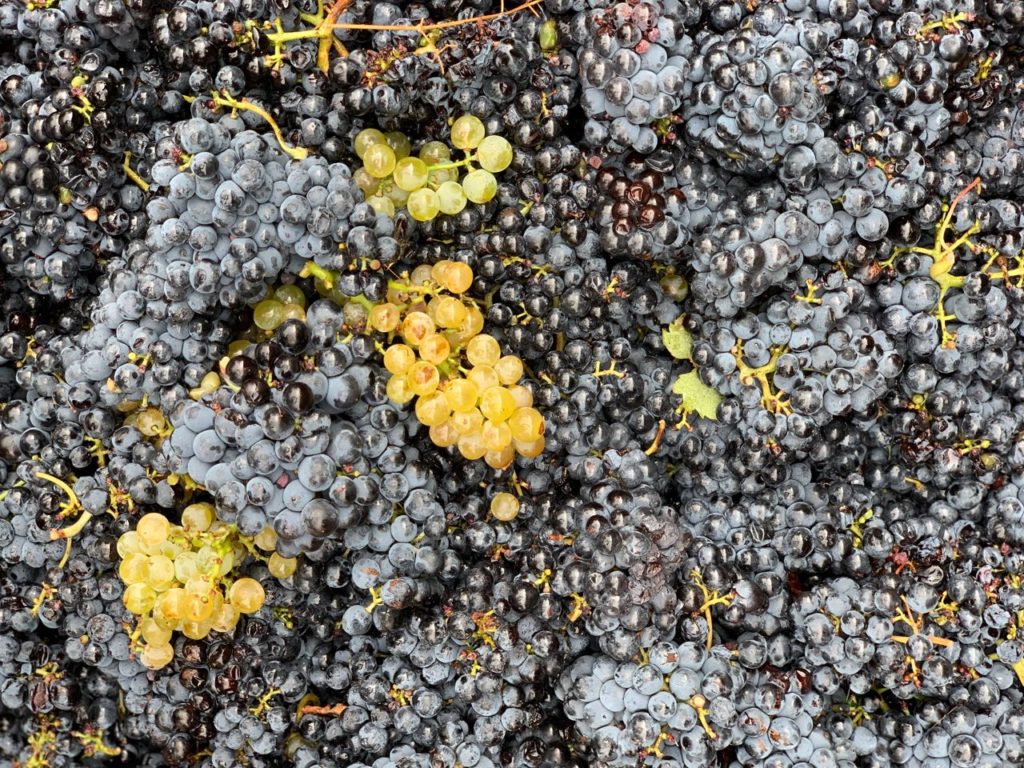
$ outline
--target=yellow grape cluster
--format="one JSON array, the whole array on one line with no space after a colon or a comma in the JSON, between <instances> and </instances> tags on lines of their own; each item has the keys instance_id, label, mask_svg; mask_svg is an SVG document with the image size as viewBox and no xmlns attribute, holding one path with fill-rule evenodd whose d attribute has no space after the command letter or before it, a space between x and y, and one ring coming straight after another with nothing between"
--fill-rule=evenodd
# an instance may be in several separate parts
<instances>
[{"instance_id":1,"label":"yellow grape cluster","mask_svg":"<svg viewBox=\"0 0 1024 768\"><path fill-rule=\"evenodd\" d=\"M474 302L461 296L473 282L473 270L464 263L445 260L431 266L422 266L413 271L407 284L391 284L387 302L370 309L368 327L389 335L392 341L384 350L384 366L391 375L386 388L391 400L402 405L415 399L415 415L428 429L433 443L442 447L454 446L468 460L483 458L490 467L505 468L514 460L516 454L531 458L540 455L544 448L544 419L534 407L531 390L519 384L524 370L522 361L515 355L503 355L497 340L483 332L484 316Z\"/></svg>"},{"instance_id":2,"label":"yellow grape cluster","mask_svg":"<svg viewBox=\"0 0 1024 768\"><path fill-rule=\"evenodd\" d=\"M508 168L513 159L513 148L507 140L497 135L488 136L483 122L473 115L463 115L452 123L450 135L451 146L465 154L462 160L453 160L450 146L438 141L426 142L413 157L411 141L400 132L383 133L376 129L363 129L354 139L354 150L364 164L352 176L366 196L368 202L379 214L393 216L397 208L406 208L414 219L421 221L433 220L439 213L454 215L463 210L469 202L482 204L491 201L497 192L496 174Z\"/></svg>"},{"instance_id":3,"label":"yellow grape cluster","mask_svg":"<svg viewBox=\"0 0 1024 768\"><path fill-rule=\"evenodd\" d=\"M125 533L118 539L117 550L120 557L119 574L126 587L122 597L125 607L139 618L133 638L141 649L140 660L147 668L158 669L170 664L174 654L171 641L175 630L192 639L202 639L212 631L231 632L242 614L257 612L264 603L265 591L258 581L247 577L231 580L228 574L257 548L273 553L277 536L269 527L252 540L243 537L236 528L217 521L211 503L195 503L183 509L181 525L172 524L163 514L149 513L140 518L135 529ZM273 575L282 578L292 575L296 566L294 558L282 558L275 552L269 556L268 567Z\"/></svg>"}]
</instances>

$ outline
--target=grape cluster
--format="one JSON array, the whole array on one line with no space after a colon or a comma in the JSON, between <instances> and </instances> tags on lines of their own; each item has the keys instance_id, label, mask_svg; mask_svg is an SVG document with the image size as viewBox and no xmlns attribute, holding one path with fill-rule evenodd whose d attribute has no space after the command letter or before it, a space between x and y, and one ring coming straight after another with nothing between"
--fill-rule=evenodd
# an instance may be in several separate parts
<instances>
[{"instance_id":1,"label":"grape cluster","mask_svg":"<svg viewBox=\"0 0 1024 768\"><path fill-rule=\"evenodd\" d=\"M522 361L514 355L502 355L500 344L493 336L482 333L484 318L478 307L459 298L472 285L473 271L467 264L444 260L412 272L407 283L394 283L389 287L388 302L374 306L368 317L369 327L379 332L399 335L402 341L385 347L382 360L390 375L386 391L391 400L402 405L416 398L415 413L420 423L429 427L431 440L440 447L456 446L463 457L470 460L483 458L490 467L501 468L509 466L517 454L533 459L544 451L544 416L534 407L532 391L518 384L524 371ZM466 370L461 363L463 356L470 367Z\"/></svg>"},{"instance_id":2,"label":"grape cluster","mask_svg":"<svg viewBox=\"0 0 1024 768\"><path fill-rule=\"evenodd\" d=\"M579 61L584 89L579 101L588 119L584 129L586 143L595 147L609 146L617 153L632 149L647 154L657 147L661 137L670 134L675 114L690 97L692 60L696 52L693 40L685 31L685 24L693 22L691 9L679 1L655 2L618 3L581 12L571 23L571 33L580 46Z\"/></svg>"},{"instance_id":3,"label":"grape cluster","mask_svg":"<svg viewBox=\"0 0 1024 768\"><path fill-rule=\"evenodd\" d=\"M470 203L483 204L493 199L497 191L496 174L508 168L513 158L512 145L499 135L487 135L483 121L472 115L463 115L452 122L450 138L451 147L466 153L465 159L454 161L451 156L451 148L443 142L428 142L418 151L418 157L411 156L411 145L407 136L396 132L385 134L376 129L364 129L354 139L354 150L364 165L356 172L355 179L367 197L367 201L379 214L393 216L397 208L405 207L416 221L430 221L440 214L457 215ZM468 169L461 179L459 170L463 168Z\"/></svg>"},{"instance_id":4,"label":"grape cluster","mask_svg":"<svg viewBox=\"0 0 1024 768\"><path fill-rule=\"evenodd\" d=\"M125 585L123 600L125 607L139 619L133 637L141 638L139 659L147 668L158 669L167 666L175 656L170 640L176 630L192 640L201 640L211 632L232 632L241 615L256 613L264 603L265 593L261 583L249 577L230 579L231 571L247 558L254 545L264 550L273 550L275 535L268 528L249 543L236 530L216 520L213 504L197 503L183 509L181 525L173 525L161 513L150 513L140 518L134 530L122 534L117 543L118 555L122 558L117 570ZM296 561L282 558L274 552L268 562L269 571L278 576L287 576L294 572Z\"/></svg>"},{"instance_id":5,"label":"grape cluster","mask_svg":"<svg viewBox=\"0 0 1024 768\"><path fill-rule=\"evenodd\" d=\"M810 19L791 19L777 6L759 6L754 12L750 29L740 26L721 35L706 35L693 66L693 94L681 110L686 136L716 159L720 165L748 176L763 174L772 169L793 191L804 192L812 189L815 176L814 144L825 136L824 123L826 108L825 94L833 87L835 78L823 73L816 62L815 49L826 46L836 28Z\"/></svg>"}]
</instances>

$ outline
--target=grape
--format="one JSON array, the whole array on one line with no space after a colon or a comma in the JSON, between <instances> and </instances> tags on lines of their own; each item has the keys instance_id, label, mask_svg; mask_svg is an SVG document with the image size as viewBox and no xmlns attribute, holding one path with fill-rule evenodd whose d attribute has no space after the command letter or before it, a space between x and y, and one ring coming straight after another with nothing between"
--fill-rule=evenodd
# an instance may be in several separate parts
<instances>
[{"instance_id":1,"label":"grape","mask_svg":"<svg viewBox=\"0 0 1024 768\"><path fill-rule=\"evenodd\" d=\"M484 138L486 134L485 127L480 119L472 115L463 115L455 120L451 128L451 144L457 148L464 150L471 150L476 148Z\"/></svg>"},{"instance_id":2,"label":"grape","mask_svg":"<svg viewBox=\"0 0 1024 768\"><path fill-rule=\"evenodd\" d=\"M424 360L438 365L448 358L451 351L451 347L447 339L441 334L434 333L425 337L419 344L419 355Z\"/></svg>"},{"instance_id":3,"label":"grape","mask_svg":"<svg viewBox=\"0 0 1024 768\"><path fill-rule=\"evenodd\" d=\"M519 513L520 503L518 499L512 494L505 492L498 492L492 499L490 503L490 513L496 519L502 522L509 522L515 519Z\"/></svg>"},{"instance_id":4,"label":"grape","mask_svg":"<svg viewBox=\"0 0 1024 768\"><path fill-rule=\"evenodd\" d=\"M479 405L482 414L488 419L495 422L503 422L515 412L515 404L511 396L504 387L494 386L482 392ZM511 432L508 439L511 440Z\"/></svg>"},{"instance_id":5,"label":"grape","mask_svg":"<svg viewBox=\"0 0 1024 768\"><path fill-rule=\"evenodd\" d=\"M416 395L409 383L407 376L403 375L394 375L388 381L386 385L386 394L391 401L401 405L411 401Z\"/></svg>"},{"instance_id":6,"label":"grape","mask_svg":"<svg viewBox=\"0 0 1024 768\"><path fill-rule=\"evenodd\" d=\"M436 308L432 315L438 327L448 329L458 328L466 319L468 312L465 307L459 300L446 296L440 296L430 306Z\"/></svg>"},{"instance_id":7,"label":"grape","mask_svg":"<svg viewBox=\"0 0 1024 768\"><path fill-rule=\"evenodd\" d=\"M436 141L432 141L424 144L419 151L419 157L428 165L442 164L450 160L451 156L449 147L442 142Z\"/></svg>"},{"instance_id":8,"label":"grape","mask_svg":"<svg viewBox=\"0 0 1024 768\"><path fill-rule=\"evenodd\" d=\"M299 285L283 285L278 287L274 292L274 297L286 305L296 305L304 308L307 302L305 294Z\"/></svg>"},{"instance_id":9,"label":"grape","mask_svg":"<svg viewBox=\"0 0 1024 768\"><path fill-rule=\"evenodd\" d=\"M477 161L484 170L494 173L503 171L510 166L513 158L513 152L511 144L501 136L488 136L479 143L476 155Z\"/></svg>"},{"instance_id":10,"label":"grape","mask_svg":"<svg viewBox=\"0 0 1024 768\"><path fill-rule=\"evenodd\" d=\"M467 358L473 366L494 366L499 360L501 356L501 349L496 339L488 334L480 334L471 339L466 349Z\"/></svg>"},{"instance_id":11,"label":"grape","mask_svg":"<svg viewBox=\"0 0 1024 768\"><path fill-rule=\"evenodd\" d=\"M394 203L397 208L406 206L409 197L409 193L399 187L391 181L382 186L381 193Z\"/></svg>"},{"instance_id":12,"label":"grape","mask_svg":"<svg viewBox=\"0 0 1024 768\"><path fill-rule=\"evenodd\" d=\"M186 597L184 605L184 613L183 620L186 622L200 623L208 619L213 613L213 605L208 592L205 594L192 594Z\"/></svg>"},{"instance_id":13,"label":"grape","mask_svg":"<svg viewBox=\"0 0 1024 768\"><path fill-rule=\"evenodd\" d=\"M452 410L461 413L467 413L475 409L478 397L478 390L472 382L466 379L457 378L450 381L445 390L445 395Z\"/></svg>"},{"instance_id":14,"label":"grape","mask_svg":"<svg viewBox=\"0 0 1024 768\"><path fill-rule=\"evenodd\" d=\"M452 262L445 273L444 287L453 293L461 294L468 290L472 284L473 278L473 272L471 267L467 264L460 262ZM479 311L475 306L467 311L467 318L474 312L479 313Z\"/></svg>"},{"instance_id":15,"label":"grape","mask_svg":"<svg viewBox=\"0 0 1024 768\"><path fill-rule=\"evenodd\" d=\"M408 137L403 133L396 131L386 133L385 138L388 144L393 150L397 158L405 158L410 155L412 146Z\"/></svg>"},{"instance_id":16,"label":"grape","mask_svg":"<svg viewBox=\"0 0 1024 768\"><path fill-rule=\"evenodd\" d=\"M287 578L294 574L297 567L297 562L296 558L285 558L280 556L277 552L273 552L270 556L267 566L271 574L277 578L282 579Z\"/></svg>"},{"instance_id":17,"label":"grape","mask_svg":"<svg viewBox=\"0 0 1024 768\"><path fill-rule=\"evenodd\" d=\"M147 644L140 656L140 660L148 669L160 669L168 665L174 659L174 648L168 643L162 644Z\"/></svg>"},{"instance_id":18,"label":"grape","mask_svg":"<svg viewBox=\"0 0 1024 768\"><path fill-rule=\"evenodd\" d=\"M522 378L524 371L524 367L522 361L517 357L513 355L505 355L495 362L493 366L499 378L501 384L508 386L516 383Z\"/></svg>"},{"instance_id":19,"label":"grape","mask_svg":"<svg viewBox=\"0 0 1024 768\"><path fill-rule=\"evenodd\" d=\"M485 421L481 431L481 435L484 446L488 452L499 452L508 447L512 443L511 433L507 424L493 421L489 419Z\"/></svg>"},{"instance_id":20,"label":"grape","mask_svg":"<svg viewBox=\"0 0 1024 768\"><path fill-rule=\"evenodd\" d=\"M440 209L440 205L438 195L434 190L426 188L421 188L409 194L407 205L407 209L414 219L421 221L429 221L436 217Z\"/></svg>"},{"instance_id":21,"label":"grape","mask_svg":"<svg viewBox=\"0 0 1024 768\"><path fill-rule=\"evenodd\" d=\"M474 407L467 412L461 413L454 413L450 420L456 431L461 435L478 433L482 428L484 420L478 409Z\"/></svg>"},{"instance_id":22,"label":"grape","mask_svg":"<svg viewBox=\"0 0 1024 768\"><path fill-rule=\"evenodd\" d=\"M397 328L401 320L401 316L397 307L390 303L385 303L374 306L370 311L368 315L368 324L374 329L386 333L390 332Z\"/></svg>"},{"instance_id":23,"label":"grape","mask_svg":"<svg viewBox=\"0 0 1024 768\"><path fill-rule=\"evenodd\" d=\"M395 202L387 196L378 195L374 195L367 198L366 203L372 207L377 214L387 217L394 217L396 208Z\"/></svg>"},{"instance_id":24,"label":"grape","mask_svg":"<svg viewBox=\"0 0 1024 768\"><path fill-rule=\"evenodd\" d=\"M457 446L460 453L464 458L471 461L482 458L487 451L483 443L481 432L462 434L459 439Z\"/></svg>"},{"instance_id":25,"label":"grape","mask_svg":"<svg viewBox=\"0 0 1024 768\"><path fill-rule=\"evenodd\" d=\"M436 366L428 362L420 361L411 366L406 376L410 390L416 395L421 397L430 394L436 390L440 382L439 372Z\"/></svg>"},{"instance_id":26,"label":"grape","mask_svg":"<svg viewBox=\"0 0 1024 768\"><path fill-rule=\"evenodd\" d=\"M497 194L497 182L493 174L486 170L478 169L466 174L462 181L462 185L466 196L471 202L482 204L490 201Z\"/></svg>"},{"instance_id":27,"label":"grape","mask_svg":"<svg viewBox=\"0 0 1024 768\"><path fill-rule=\"evenodd\" d=\"M404 344L393 344L386 349L384 355L384 364L386 369L391 373L395 375L400 375L405 373L416 361L416 355L412 348Z\"/></svg>"},{"instance_id":28,"label":"grape","mask_svg":"<svg viewBox=\"0 0 1024 768\"><path fill-rule=\"evenodd\" d=\"M475 366L469 371L468 376L469 380L471 380L481 393L492 387L499 386L500 382L492 367L484 365Z\"/></svg>"},{"instance_id":29,"label":"grape","mask_svg":"<svg viewBox=\"0 0 1024 768\"><path fill-rule=\"evenodd\" d=\"M207 529L213 524L214 514L213 504L199 503L201 504L190 504L181 511L181 525L184 529L199 532Z\"/></svg>"},{"instance_id":30,"label":"grape","mask_svg":"<svg viewBox=\"0 0 1024 768\"><path fill-rule=\"evenodd\" d=\"M170 533L171 526L168 520L161 513L148 513L139 519L136 528L136 534L143 545L148 549L155 547L164 542Z\"/></svg>"},{"instance_id":31,"label":"grape","mask_svg":"<svg viewBox=\"0 0 1024 768\"><path fill-rule=\"evenodd\" d=\"M285 305L278 301L271 299L267 299L257 304L253 313L253 322L260 328L264 330L273 330L279 326L284 320L284 309Z\"/></svg>"},{"instance_id":32,"label":"grape","mask_svg":"<svg viewBox=\"0 0 1024 768\"><path fill-rule=\"evenodd\" d=\"M381 184L381 180L372 176L365 168L361 167L353 173L353 180L366 197L376 194Z\"/></svg>"},{"instance_id":33,"label":"grape","mask_svg":"<svg viewBox=\"0 0 1024 768\"><path fill-rule=\"evenodd\" d=\"M374 178L382 179L390 176L395 169L397 160L394 150L385 143L378 143L369 147L363 156L364 168Z\"/></svg>"},{"instance_id":34,"label":"grape","mask_svg":"<svg viewBox=\"0 0 1024 768\"><path fill-rule=\"evenodd\" d=\"M437 168L429 171L428 180L429 185L436 189L448 181L458 181L458 169L454 168Z\"/></svg>"},{"instance_id":35,"label":"grape","mask_svg":"<svg viewBox=\"0 0 1024 768\"><path fill-rule=\"evenodd\" d=\"M484 457L484 462L493 469L501 471L508 469L511 464L515 461L516 455L515 446L510 444L498 451L488 451Z\"/></svg>"},{"instance_id":36,"label":"grape","mask_svg":"<svg viewBox=\"0 0 1024 768\"><path fill-rule=\"evenodd\" d=\"M467 203L467 199L466 194L461 184L456 181L450 180L445 180L437 189L437 194L440 211L448 215L454 215L462 211L465 207Z\"/></svg>"},{"instance_id":37,"label":"grape","mask_svg":"<svg viewBox=\"0 0 1024 768\"><path fill-rule=\"evenodd\" d=\"M520 455L526 458L535 458L543 453L545 445L545 439L542 437L533 441L520 441L514 440L515 451Z\"/></svg>"},{"instance_id":38,"label":"grape","mask_svg":"<svg viewBox=\"0 0 1024 768\"><path fill-rule=\"evenodd\" d=\"M140 622L139 627L143 638L148 646L160 646L168 644L173 636L173 632L170 628L162 627L153 617L148 617Z\"/></svg>"},{"instance_id":39,"label":"grape","mask_svg":"<svg viewBox=\"0 0 1024 768\"><path fill-rule=\"evenodd\" d=\"M360 131L356 136L354 142L354 149L356 154L360 159L364 159L367 151L370 147L378 144L387 143L387 138L381 131L371 128Z\"/></svg>"},{"instance_id":40,"label":"grape","mask_svg":"<svg viewBox=\"0 0 1024 768\"><path fill-rule=\"evenodd\" d=\"M397 162L393 175L394 182L401 189L411 193L423 187L427 184L429 173L427 166L420 158L405 157Z\"/></svg>"},{"instance_id":41,"label":"grape","mask_svg":"<svg viewBox=\"0 0 1024 768\"><path fill-rule=\"evenodd\" d=\"M535 440L543 434L544 422L540 412L531 407L519 407L508 419L513 438L518 441L528 442Z\"/></svg>"},{"instance_id":42,"label":"grape","mask_svg":"<svg viewBox=\"0 0 1024 768\"><path fill-rule=\"evenodd\" d=\"M412 347L418 347L421 342L427 337L435 332L435 325L429 314L418 311L414 311L408 313L402 322L401 329L401 333L404 340Z\"/></svg>"},{"instance_id":43,"label":"grape","mask_svg":"<svg viewBox=\"0 0 1024 768\"><path fill-rule=\"evenodd\" d=\"M261 584L253 578L245 577L234 582L229 591L229 602L242 613L248 614L256 612L263 604L265 597L265 592Z\"/></svg>"},{"instance_id":44,"label":"grape","mask_svg":"<svg viewBox=\"0 0 1024 768\"><path fill-rule=\"evenodd\" d=\"M154 589L147 584L143 583L135 583L129 585L125 590L123 596L124 607L134 614L141 615L147 613L153 608L157 595Z\"/></svg>"},{"instance_id":45,"label":"grape","mask_svg":"<svg viewBox=\"0 0 1024 768\"><path fill-rule=\"evenodd\" d=\"M174 565L171 559L165 556L151 556L148 560L147 576L146 580L153 589L158 592L163 592L170 588L175 582L175 572Z\"/></svg>"},{"instance_id":46,"label":"grape","mask_svg":"<svg viewBox=\"0 0 1024 768\"><path fill-rule=\"evenodd\" d=\"M449 419L445 423L431 427L428 432L430 438L434 445L444 448L456 445L459 437L459 433L454 427Z\"/></svg>"},{"instance_id":47,"label":"grape","mask_svg":"<svg viewBox=\"0 0 1024 768\"><path fill-rule=\"evenodd\" d=\"M124 557L118 567L119 574L122 580L126 584L144 583L148 581L148 567L149 557L141 553L133 553Z\"/></svg>"},{"instance_id":48,"label":"grape","mask_svg":"<svg viewBox=\"0 0 1024 768\"><path fill-rule=\"evenodd\" d=\"M420 422L428 427L443 424L448 420L451 410L443 393L435 391L418 399L415 408L416 415Z\"/></svg>"}]
</instances>

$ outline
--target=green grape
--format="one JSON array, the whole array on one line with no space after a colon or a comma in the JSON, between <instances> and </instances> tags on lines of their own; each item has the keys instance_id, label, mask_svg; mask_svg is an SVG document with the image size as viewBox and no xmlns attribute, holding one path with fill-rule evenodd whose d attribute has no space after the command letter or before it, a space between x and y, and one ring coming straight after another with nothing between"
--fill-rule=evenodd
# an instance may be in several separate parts
<instances>
[{"instance_id":1,"label":"green grape","mask_svg":"<svg viewBox=\"0 0 1024 768\"><path fill-rule=\"evenodd\" d=\"M389 184L386 189L382 189L381 193L386 195L397 207L401 207L405 206L410 193L402 189L395 184Z\"/></svg>"},{"instance_id":2,"label":"green grape","mask_svg":"<svg viewBox=\"0 0 1024 768\"><path fill-rule=\"evenodd\" d=\"M513 158L513 150L511 144L501 136L488 136L478 145L476 158L481 167L485 170L494 173L500 172L509 167Z\"/></svg>"},{"instance_id":3,"label":"green grape","mask_svg":"<svg viewBox=\"0 0 1024 768\"><path fill-rule=\"evenodd\" d=\"M283 322L284 305L280 302L272 299L264 299L255 306L253 315L254 323L263 330L273 330Z\"/></svg>"},{"instance_id":4,"label":"green grape","mask_svg":"<svg viewBox=\"0 0 1024 768\"><path fill-rule=\"evenodd\" d=\"M429 165L447 162L451 159L450 148L444 143L436 141L431 141L423 145L419 152L419 158Z\"/></svg>"},{"instance_id":5,"label":"green grape","mask_svg":"<svg viewBox=\"0 0 1024 768\"><path fill-rule=\"evenodd\" d=\"M485 203L493 199L497 192L497 182L493 174L488 171L478 169L467 174L461 182L466 196L470 201L480 204Z\"/></svg>"},{"instance_id":6,"label":"green grape","mask_svg":"<svg viewBox=\"0 0 1024 768\"><path fill-rule=\"evenodd\" d=\"M372 128L368 128L359 132L355 138L354 143L354 148L358 157L362 159L366 151L369 147L379 143L386 143L386 136L381 131Z\"/></svg>"},{"instance_id":7,"label":"green grape","mask_svg":"<svg viewBox=\"0 0 1024 768\"><path fill-rule=\"evenodd\" d=\"M366 199L366 203L379 215L390 217L394 216L396 207L394 202L388 197L381 195L375 195Z\"/></svg>"},{"instance_id":8,"label":"green grape","mask_svg":"<svg viewBox=\"0 0 1024 768\"><path fill-rule=\"evenodd\" d=\"M399 159L407 157L411 154L411 142L405 134L397 131L393 131L386 134L386 141L393 150Z\"/></svg>"},{"instance_id":9,"label":"green grape","mask_svg":"<svg viewBox=\"0 0 1024 768\"><path fill-rule=\"evenodd\" d=\"M465 150L471 150L477 147L486 135L485 127L480 119L472 115L463 115L455 120L451 128L451 142L453 146Z\"/></svg>"},{"instance_id":10,"label":"green grape","mask_svg":"<svg viewBox=\"0 0 1024 768\"><path fill-rule=\"evenodd\" d=\"M428 181L430 185L436 188L448 181L457 181L458 177L458 170L454 168L435 169L429 172Z\"/></svg>"},{"instance_id":11,"label":"green grape","mask_svg":"<svg viewBox=\"0 0 1024 768\"><path fill-rule=\"evenodd\" d=\"M467 203L467 198L462 185L455 181L449 180L440 185L437 190L437 194L439 202L440 211L446 214L451 215L457 214L463 210Z\"/></svg>"},{"instance_id":12,"label":"green grape","mask_svg":"<svg viewBox=\"0 0 1024 768\"><path fill-rule=\"evenodd\" d=\"M419 158L405 157L397 162L393 176L395 185L409 193L426 185L429 177L428 165Z\"/></svg>"},{"instance_id":13,"label":"green grape","mask_svg":"<svg viewBox=\"0 0 1024 768\"><path fill-rule=\"evenodd\" d=\"M372 176L381 179L388 177L394 171L397 161L394 150L385 143L373 144L366 151L363 158L365 170Z\"/></svg>"},{"instance_id":14,"label":"green grape","mask_svg":"<svg viewBox=\"0 0 1024 768\"><path fill-rule=\"evenodd\" d=\"M369 196L375 194L380 184L380 180L373 177L367 172L365 168L358 168L353 174L353 179L365 196Z\"/></svg>"},{"instance_id":15,"label":"green grape","mask_svg":"<svg viewBox=\"0 0 1024 768\"><path fill-rule=\"evenodd\" d=\"M407 209L414 219L421 221L429 221L436 217L440 209L438 195L434 190L427 188L422 188L415 191L410 194L407 202Z\"/></svg>"}]
</instances>

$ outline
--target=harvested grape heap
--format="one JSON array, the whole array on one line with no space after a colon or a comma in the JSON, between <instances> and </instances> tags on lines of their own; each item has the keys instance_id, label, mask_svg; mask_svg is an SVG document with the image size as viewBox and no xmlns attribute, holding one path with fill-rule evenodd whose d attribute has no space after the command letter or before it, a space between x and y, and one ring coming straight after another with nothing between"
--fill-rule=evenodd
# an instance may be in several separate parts
<instances>
[{"instance_id":1,"label":"harvested grape heap","mask_svg":"<svg viewBox=\"0 0 1024 768\"><path fill-rule=\"evenodd\" d=\"M0 768L1001 768L1024 764L1024 143L1024 6L1016 0L521 0L0 0Z\"/></svg>"}]
</instances>

